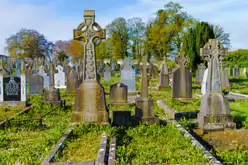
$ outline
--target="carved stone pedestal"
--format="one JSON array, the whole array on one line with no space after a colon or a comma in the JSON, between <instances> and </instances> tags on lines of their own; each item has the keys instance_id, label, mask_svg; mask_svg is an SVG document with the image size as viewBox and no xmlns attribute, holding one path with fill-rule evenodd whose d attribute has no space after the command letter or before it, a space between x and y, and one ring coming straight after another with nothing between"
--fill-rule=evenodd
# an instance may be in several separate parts
<instances>
[{"instance_id":1,"label":"carved stone pedestal","mask_svg":"<svg viewBox=\"0 0 248 165\"><path fill-rule=\"evenodd\" d=\"M154 116L154 103L153 99L147 98L149 99L144 99L140 97L136 101L136 115L137 119L141 121L142 123L153 124L157 124L159 123L159 119L158 118Z\"/></svg>"},{"instance_id":2,"label":"carved stone pedestal","mask_svg":"<svg viewBox=\"0 0 248 165\"><path fill-rule=\"evenodd\" d=\"M71 124L72 125L79 123L95 123L104 125L108 125L109 123L109 116L106 107L105 101L104 90L101 86L96 80L91 80L93 81L85 81L81 84L77 90L77 92L75 108L72 115Z\"/></svg>"},{"instance_id":3,"label":"carved stone pedestal","mask_svg":"<svg viewBox=\"0 0 248 165\"><path fill-rule=\"evenodd\" d=\"M60 100L60 96L59 89L53 88L48 88L50 89L45 89L45 104L51 104L56 105L61 107L62 105L62 101Z\"/></svg>"},{"instance_id":4,"label":"carved stone pedestal","mask_svg":"<svg viewBox=\"0 0 248 165\"><path fill-rule=\"evenodd\" d=\"M201 109L200 113L198 115L198 122L199 126L203 131L205 133L212 131L222 131L226 129L227 128L232 128L232 129L236 127L236 125L233 121L233 117L230 114L230 110L228 100L229 99L222 94L220 93L207 93L202 97Z\"/></svg>"}]
</instances>

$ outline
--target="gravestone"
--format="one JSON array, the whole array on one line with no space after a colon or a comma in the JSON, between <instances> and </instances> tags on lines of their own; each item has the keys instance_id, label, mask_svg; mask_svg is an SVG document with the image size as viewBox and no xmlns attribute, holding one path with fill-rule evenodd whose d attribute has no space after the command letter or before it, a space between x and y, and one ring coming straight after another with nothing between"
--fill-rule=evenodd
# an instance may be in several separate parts
<instances>
[{"instance_id":1,"label":"gravestone","mask_svg":"<svg viewBox=\"0 0 248 165\"><path fill-rule=\"evenodd\" d=\"M169 87L169 76L168 67L166 63L166 59L164 56L164 60L161 67L160 76L160 83L158 87L159 90L165 88Z\"/></svg>"},{"instance_id":2,"label":"gravestone","mask_svg":"<svg viewBox=\"0 0 248 165\"><path fill-rule=\"evenodd\" d=\"M246 68L243 68L242 74L240 75L244 76L247 76L247 72Z\"/></svg>"},{"instance_id":3,"label":"gravestone","mask_svg":"<svg viewBox=\"0 0 248 165\"><path fill-rule=\"evenodd\" d=\"M36 95L43 94L44 84L44 80L42 76L40 75L33 75L32 77L31 75L30 82L30 87L29 85L30 91L30 95Z\"/></svg>"},{"instance_id":4,"label":"gravestone","mask_svg":"<svg viewBox=\"0 0 248 165\"><path fill-rule=\"evenodd\" d=\"M125 126L123 125L127 126L132 124L132 122L131 111L113 111L113 120L112 125L115 126Z\"/></svg>"},{"instance_id":5,"label":"gravestone","mask_svg":"<svg viewBox=\"0 0 248 165\"><path fill-rule=\"evenodd\" d=\"M151 77L156 79L157 78L159 77L159 74L157 66L151 62L150 63L150 75Z\"/></svg>"},{"instance_id":6,"label":"gravestone","mask_svg":"<svg viewBox=\"0 0 248 165\"><path fill-rule=\"evenodd\" d=\"M50 84L49 88L45 88L44 92L45 98L45 103L47 104L51 104L59 106L62 106L62 103L60 99L60 94L59 89L56 89L54 84L54 67L52 63L50 63L49 70L50 77L50 81L49 85Z\"/></svg>"},{"instance_id":7,"label":"gravestone","mask_svg":"<svg viewBox=\"0 0 248 165\"><path fill-rule=\"evenodd\" d=\"M220 72L221 84L222 90L230 90L231 89L230 86L228 75L228 69L225 65L221 65Z\"/></svg>"},{"instance_id":8,"label":"gravestone","mask_svg":"<svg viewBox=\"0 0 248 165\"><path fill-rule=\"evenodd\" d=\"M180 52L176 58L176 63L180 65L176 68L174 70L172 74L172 98L174 98L182 102L187 103L192 101L192 75L190 69L189 70L186 66L189 62L190 59L187 57L185 57L185 53L184 52Z\"/></svg>"},{"instance_id":9,"label":"gravestone","mask_svg":"<svg viewBox=\"0 0 248 165\"><path fill-rule=\"evenodd\" d=\"M67 93L69 94L76 95L76 90L78 86L78 78L76 73L74 69L73 68L71 69L70 70L67 76Z\"/></svg>"},{"instance_id":10,"label":"gravestone","mask_svg":"<svg viewBox=\"0 0 248 165\"><path fill-rule=\"evenodd\" d=\"M20 77L8 76L10 77L3 77L2 72L0 72L0 106L11 106L26 107L26 81L24 71L23 72L24 67L21 67L22 73Z\"/></svg>"},{"instance_id":11,"label":"gravestone","mask_svg":"<svg viewBox=\"0 0 248 165\"><path fill-rule=\"evenodd\" d=\"M110 103L108 104L113 105L120 105L127 104L128 92L128 88L125 84L119 83L115 84L114 84L110 86Z\"/></svg>"},{"instance_id":12,"label":"gravestone","mask_svg":"<svg viewBox=\"0 0 248 165\"><path fill-rule=\"evenodd\" d=\"M56 68L56 70L59 72L55 74L54 77L55 84L55 88L66 88L65 81L65 72L63 72L63 67L60 65L59 64Z\"/></svg>"},{"instance_id":13,"label":"gravestone","mask_svg":"<svg viewBox=\"0 0 248 165\"><path fill-rule=\"evenodd\" d=\"M111 67L108 65L106 65L104 69L104 81L108 82L109 81L111 80Z\"/></svg>"},{"instance_id":14,"label":"gravestone","mask_svg":"<svg viewBox=\"0 0 248 165\"><path fill-rule=\"evenodd\" d=\"M128 58L126 58L124 62L124 67L121 71L121 83L122 83L128 86L128 93L135 93L136 91L136 80L135 71L132 67L132 64L130 59Z\"/></svg>"},{"instance_id":15,"label":"gravestone","mask_svg":"<svg viewBox=\"0 0 248 165\"><path fill-rule=\"evenodd\" d=\"M39 73L38 71L39 75L41 75L43 78L44 88L49 88L50 86L50 76L46 73L45 68L42 64L39 68Z\"/></svg>"},{"instance_id":16,"label":"gravestone","mask_svg":"<svg viewBox=\"0 0 248 165\"><path fill-rule=\"evenodd\" d=\"M221 83L220 72L219 57L227 55L227 49L223 47L220 43L218 39L210 39L208 43L200 50L201 56L205 57L209 61L208 66L208 85L206 94L202 97L200 112L199 114L198 112L198 124L200 128L201 129L202 129L204 133L212 131L223 130L227 128L235 128L236 126L234 122L233 124L233 118L230 114L230 109L229 105L228 98L226 97L222 94Z\"/></svg>"},{"instance_id":17,"label":"gravestone","mask_svg":"<svg viewBox=\"0 0 248 165\"><path fill-rule=\"evenodd\" d=\"M237 64L236 66L235 64L234 72L234 76L235 78L239 78L240 76L240 69Z\"/></svg>"},{"instance_id":18,"label":"gravestone","mask_svg":"<svg viewBox=\"0 0 248 165\"><path fill-rule=\"evenodd\" d=\"M196 70L198 70L198 74L197 83L201 84L203 80L204 72L206 68L207 67L203 64L205 63L202 63L198 65L198 69Z\"/></svg>"},{"instance_id":19,"label":"gravestone","mask_svg":"<svg viewBox=\"0 0 248 165\"><path fill-rule=\"evenodd\" d=\"M77 90L75 108L72 115L71 125L88 122L89 123L94 123L108 125L109 123L109 116L106 108L106 104L104 88L99 83L97 80L97 75L96 56L95 47L100 44L101 40L106 38L106 31L102 29L95 21L95 10L84 10L84 16L85 22L81 23L78 28L74 30L74 40L78 40L80 41L84 40L84 49L83 78L83 82ZM93 29L97 29L97 31Z\"/></svg>"},{"instance_id":20,"label":"gravestone","mask_svg":"<svg viewBox=\"0 0 248 165\"><path fill-rule=\"evenodd\" d=\"M152 124L157 124L159 123L159 119L154 116L154 103L153 99L149 98L148 95L148 82L147 69L147 65L145 65L147 62L147 54L143 59L143 64L142 81L142 88L141 95L140 97L136 99L136 112L135 117L136 115L137 119L143 123Z\"/></svg>"},{"instance_id":21,"label":"gravestone","mask_svg":"<svg viewBox=\"0 0 248 165\"><path fill-rule=\"evenodd\" d=\"M202 83L201 88L201 92L203 96L206 92L208 83L207 85L207 83L208 69L209 68L205 69L203 76L203 79L201 85Z\"/></svg>"}]
</instances>

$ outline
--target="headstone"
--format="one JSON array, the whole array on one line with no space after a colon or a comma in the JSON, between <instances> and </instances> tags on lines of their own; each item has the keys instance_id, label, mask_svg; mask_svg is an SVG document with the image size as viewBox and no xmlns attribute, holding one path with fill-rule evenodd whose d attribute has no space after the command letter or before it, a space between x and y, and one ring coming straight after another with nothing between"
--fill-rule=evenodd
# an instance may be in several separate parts
<instances>
[{"instance_id":1,"label":"headstone","mask_svg":"<svg viewBox=\"0 0 248 165\"><path fill-rule=\"evenodd\" d=\"M240 76L240 69L237 64L236 66L235 64L234 73L235 78L239 78Z\"/></svg>"},{"instance_id":2,"label":"headstone","mask_svg":"<svg viewBox=\"0 0 248 165\"><path fill-rule=\"evenodd\" d=\"M228 75L228 67L227 69L225 65L222 65L220 69L220 73L221 83L222 90L230 90L231 89L230 86Z\"/></svg>"},{"instance_id":3,"label":"headstone","mask_svg":"<svg viewBox=\"0 0 248 165\"><path fill-rule=\"evenodd\" d=\"M70 70L67 77L67 93L69 94L76 95L76 90L78 86L78 78L76 73L74 69L73 68L71 69Z\"/></svg>"},{"instance_id":4,"label":"headstone","mask_svg":"<svg viewBox=\"0 0 248 165\"><path fill-rule=\"evenodd\" d=\"M128 86L128 93L132 93L136 92L136 80L135 71L132 67L132 64L130 59L128 57L124 62L124 67L121 71L121 83L122 83Z\"/></svg>"},{"instance_id":5,"label":"headstone","mask_svg":"<svg viewBox=\"0 0 248 165\"><path fill-rule=\"evenodd\" d=\"M234 70L231 66L230 68L230 76L233 76L233 70Z\"/></svg>"},{"instance_id":6,"label":"headstone","mask_svg":"<svg viewBox=\"0 0 248 165\"><path fill-rule=\"evenodd\" d=\"M21 76L19 77L9 76L11 77L3 77L2 72L0 72L0 105L5 106L11 106L26 107L26 83L25 74L21 74Z\"/></svg>"},{"instance_id":7,"label":"headstone","mask_svg":"<svg viewBox=\"0 0 248 165\"><path fill-rule=\"evenodd\" d=\"M127 94L128 88L125 84L119 83L115 84L114 84L110 86L110 103L108 104L113 105L120 105L127 104L128 92Z\"/></svg>"},{"instance_id":8,"label":"headstone","mask_svg":"<svg viewBox=\"0 0 248 165\"><path fill-rule=\"evenodd\" d=\"M202 63L198 65L198 76L197 83L202 83L204 74L204 72L206 68L204 64L205 63Z\"/></svg>"},{"instance_id":9,"label":"headstone","mask_svg":"<svg viewBox=\"0 0 248 165\"><path fill-rule=\"evenodd\" d=\"M158 87L159 90L163 88L165 88L169 87L169 78L168 67L166 63L166 59L164 56L164 60L161 67L160 76L160 83Z\"/></svg>"},{"instance_id":10,"label":"headstone","mask_svg":"<svg viewBox=\"0 0 248 165\"><path fill-rule=\"evenodd\" d=\"M202 97L200 112L199 114L198 112L198 124L200 128L201 129L202 129L204 133L212 131L223 130L227 128L235 128L237 124L233 123L233 118L230 114L230 109L229 105L228 98L226 97L222 94L221 83L220 72L219 57L227 55L227 49L223 47L220 43L218 39L210 39L208 43L200 50L202 56L206 57L209 62L208 65L208 85L206 94Z\"/></svg>"},{"instance_id":11,"label":"headstone","mask_svg":"<svg viewBox=\"0 0 248 165\"><path fill-rule=\"evenodd\" d=\"M60 99L60 93L58 88L57 90L54 86L54 67L52 63L51 62L49 67L50 69L50 85L48 89L46 87L44 91L45 91L44 96L45 94L45 103L47 104L51 104L59 106L62 106L62 103Z\"/></svg>"},{"instance_id":12,"label":"headstone","mask_svg":"<svg viewBox=\"0 0 248 165\"><path fill-rule=\"evenodd\" d=\"M209 68L205 69L203 76L203 77L201 88L201 92L203 96L206 92L208 83L207 85L207 83L208 69Z\"/></svg>"},{"instance_id":13,"label":"headstone","mask_svg":"<svg viewBox=\"0 0 248 165\"><path fill-rule=\"evenodd\" d=\"M39 68L39 73L38 71L39 75L41 75L43 78L44 88L49 88L50 86L50 76L46 73L45 68L42 64Z\"/></svg>"},{"instance_id":14,"label":"headstone","mask_svg":"<svg viewBox=\"0 0 248 165\"><path fill-rule=\"evenodd\" d=\"M159 123L159 119L154 116L154 103L153 99L149 98L148 95L148 82L147 69L147 65L145 65L147 62L147 56L145 56L143 60L143 64L142 81L142 88L141 95L140 97L136 99L136 114L135 114L138 120L141 120L141 122L149 124L157 124Z\"/></svg>"},{"instance_id":15,"label":"headstone","mask_svg":"<svg viewBox=\"0 0 248 165\"><path fill-rule=\"evenodd\" d=\"M111 80L111 67L108 65L106 65L104 69L104 81L108 82L109 81Z\"/></svg>"},{"instance_id":16,"label":"headstone","mask_svg":"<svg viewBox=\"0 0 248 165\"><path fill-rule=\"evenodd\" d=\"M247 72L246 68L243 68L242 75L243 76L245 76L246 78Z\"/></svg>"},{"instance_id":17,"label":"headstone","mask_svg":"<svg viewBox=\"0 0 248 165\"><path fill-rule=\"evenodd\" d=\"M54 77L55 84L55 88L66 88L65 81L65 72L63 72L63 67L60 65L59 64L56 68L56 70L59 72L55 74Z\"/></svg>"},{"instance_id":18,"label":"headstone","mask_svg":"<svg viewBox=\"0 0 248 165\"><path fill-rule=\"evenodd\" d=\"M44 84L44 80L42 76L40 75L33 75L32 77L31 75L30 82L30 94L32 95L36 95L43 94Z\"/></svg>"},{"instance_id":19,"label":"headstone","mask_svg":"<svg viewBox=\"0 0 248 165\"><path fill-rule=\"evenodd\" d=\"M112 125L115 126L123 126L123 125L127 126L132 124L131 111L113 111L113 120Z\"/></svg>"},{"instance_id":20,"label":"headstone","mask_svg":"<svg viewBox=\"0 0 248 165\"><path fill-rule=\"evenodd\" d=\"M180 52L176 58L176 63L180 65L176 68L174 70L172 74L172 98L178 99L180 101L185 103L193 101L192 100L192 75L190 69L189 70L186 66L189 62L190 59L187 57L185 57L185 53L184 52Z\"/></svg>"},{"instance_id":21,"label":"headstone","mask_svg":"<svg viewBox=\"0 0 248 165\"><path fill-rule=\"evenodd\" d=\"M73 125L79 123L86 123L84 122L91 123L104 124L109 124L109 116L106 108L106 104L104 88L101 86L97 80L97 75L96 56L95 47L100 44L101 40L106 38L106 31L102 29L95 21L95 10L84 10L84 16L85 22L80 24L77 29L74 30L74 40L78 40L80 41L84 40L84 49L83 78L83 82L77 90L76 97L75 110L73 111L71 123ZM98 29L97 32L94 28ZM82 29L85 27L85 30Z\"/></svg>"}]
</instances>

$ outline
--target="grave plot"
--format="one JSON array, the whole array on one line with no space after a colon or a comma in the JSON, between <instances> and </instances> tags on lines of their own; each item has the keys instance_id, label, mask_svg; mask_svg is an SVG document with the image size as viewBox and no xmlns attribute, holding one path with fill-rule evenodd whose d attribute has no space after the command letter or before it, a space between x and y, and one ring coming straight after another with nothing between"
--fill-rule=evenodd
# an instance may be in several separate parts
<instances>
[{"instance_id":1,"label":"grave plot","mask_svg":"<svg viewBox=\"0 0 248 165\"><path fill-rule=\"evenodd\" d=\"M58 108L46 116L42 121L42 128L36 121L32 122L13 122L10 127L9 127L4 130L0 130L0 164L40 164L48 155L57 142L66 131L68 128L69 123L72 109L66 108L68 109ZM39 102L38 100L39 104L44 104L44 101ZM32 116L32 110L28 114Z\"/></svg>"},{"instance_id":2,"label":"grave plot","mask_svg":"<svg viewBox=\"0 0 248 165\"><path fill-rule=\"evenodd\" d=\"M112 128L110 127L106 127L97 125L89 124L81 124L73 127L71 135L67 137L60 145L60 147L62 143L63 146L54 156L52 151L47 159L43 162L44 165L45 161L50 161L50 163L57 163L88 162L96 162L98 158L98 152L99 152L103 134L106 134L109 138L111 133ZM51 160L48 159L51 158Z\"/></svg>"},{"instance_id":3,"label":"grave plot","mask_svg":"<svg viewBox=\"0 0 248 165\"><path fill-rule=\"evenodd\" d=\"M237 100L234 102L230 102L230 110L231 114L234 118L234 123L235 121L238 130L230 130L222 132L214 132L203 135L200 131L195 129L196 115L193 115L193 118L183 118L178 122L186 129L194 135L198 140L208 144L208 149L211 149L211 153L222 162L225 164L243 164L247 162L248 155L247 148L248 147L247 142L248 133L247 128L248 114L247 116L248 108L248 100ZM161 100L178 113L187 112L199 112L200 109L201 99L195 95L200 92L200 87L196 85L192 85L196 90L191 91L193 92L194 102L186 104L180 102L176 100L171 99L171 89L169 88L158 91L154 89L150 89L149 93L153 98L155 100ZM160 114L158 110L155 110L156 114ZM171 117L166 116L168 120Z\"/></svg>"}]
</instances>

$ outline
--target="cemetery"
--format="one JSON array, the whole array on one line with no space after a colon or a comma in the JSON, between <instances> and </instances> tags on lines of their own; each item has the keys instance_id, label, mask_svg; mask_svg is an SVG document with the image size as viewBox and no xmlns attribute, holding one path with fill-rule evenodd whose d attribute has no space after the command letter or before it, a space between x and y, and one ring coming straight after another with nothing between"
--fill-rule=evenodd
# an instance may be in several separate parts
<instances>
[{"instance_id":1,"label":"cemetery","mask_svg":"<svg viewBox=\"0 0 248 165\"><path fill-rule=\"evenodd\" d=\"M0 164L40 164L44 165L57 164L118 165L131 164L136 165L151 164L208 164L215 165L248 164L248 80L247 61L243 60L238 63L231 58L240 54L244 54L243 50L231 53L217 37L209 37L205 43L194 47L199 56L192 57L189 44L191 33L183 40L185 47L177 50L174 60L170 58L169 48L165 48L161 53L159 49L153 50L155 46L160 44L150 45L155 41L145 42L132 53L138 56L120 55L113 57L101 57L101 50L109 48L101 46L107 43L107 36L116 35L116 33L111 34L111 28L104 29L95 21L98 15L96 10L84 10L82 22L71 32L73 40L69 45L75 44L72 48L67 48L70 53L61 52L53 58L37 57L18 57L12 56L5 58L0 57ZM159 33L156 28L152 29L150 24L149 32ZM70 54L73 50L80 54L76 56ZM58 42L59 47L63 47L64 42ZM112 49L113 53L121 48L119 47ZM205 27L204 22L197 25ZM76 50L76 41L80 50ZM163 14L156 19L164 18ZM167 41L162 40L162 44Z\"/></svg>"}]
</instances>

